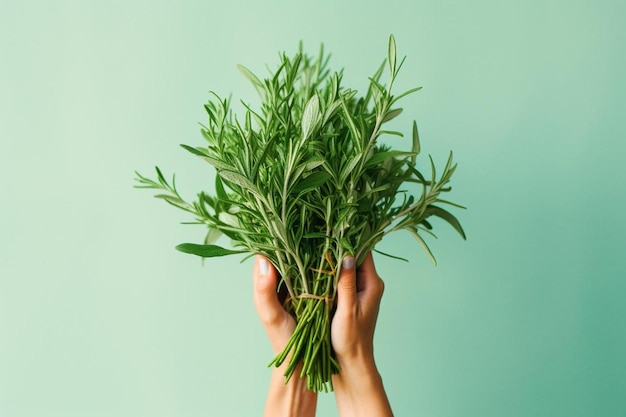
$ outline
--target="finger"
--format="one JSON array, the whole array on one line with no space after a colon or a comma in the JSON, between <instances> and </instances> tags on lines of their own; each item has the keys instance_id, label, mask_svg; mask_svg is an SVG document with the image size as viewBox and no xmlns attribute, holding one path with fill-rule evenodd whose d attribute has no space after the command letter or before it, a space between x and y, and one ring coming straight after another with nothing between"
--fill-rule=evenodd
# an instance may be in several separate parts
<instances>
[{"instance_id":1,"label":"finger","mask_svg":"<svg viewBox=\"0 0 626 417\"><path fill-rule=\"evenodd\" d=\"M346 313L352 310L357 301L357 287L356 272L354 262L355 262L354 257L348 256L342 260L342 267L338 281L337 288L337 313Z\"/></svg>"},{"instance_id":2,"label":"finger","mask_svg":"<svg viewBox=\"0 0 626 417\"><path fill-rule=\"evenodd\" d=\"M363 262L359 267L357 271L358 279L358 290L359 296L366 302L379 300L384 290L384 283L377 273L373 260L372 252L369 252L366 256Z\"/></svg>"},{"instance_id":3,"label":"finger","mask_svg":"<svg viewBox=\"0 0 626 417\"><path fill-rule=\"evenodd\" d=\"M261 321L266 325L276 323L282 316L284 311L278 299L278 295L276 290L277 284L277 274L275 269L267 259L261 256L256 256L253 274L253 295L254 303Z\"/></svg>"},{"instance_id":4,"label":"finger","mask_svg":"<svg viewBox=\"0 0 626 417\"><path fill-rule=\"evenodd\" d=\"M373 259L372 253L371 251L366 254L366 256L360 266L358 266L357 271L359 275L363 274L372 275L377 275L377 274Z\"/></svg>"}]
</instances>

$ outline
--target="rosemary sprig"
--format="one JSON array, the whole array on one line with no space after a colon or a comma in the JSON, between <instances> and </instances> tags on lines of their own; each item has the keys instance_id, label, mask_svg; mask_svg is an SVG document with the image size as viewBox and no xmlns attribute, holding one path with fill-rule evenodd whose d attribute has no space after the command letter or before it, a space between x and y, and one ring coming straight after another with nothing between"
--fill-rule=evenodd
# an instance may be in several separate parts
<instances>
[{"instance_id":1,"label":"rosemary sprig","mask_svg":"<svg viewBox=\"0 0 626 417\"><path fill-rule=\"evenodd\" d=\"M465 238L461 224L442 205L460 206L440 197L450 191L449 182L456 168L451 154L439 177L431 157L431 174L428 180L416 169L416 158L421 151L417 125L413 122L411 151L400 151L377 142L384 135L404 136L400 132L384 130L383 126L403 111L395 105L400 99L420 89L414 88L396 96L391 89L404 60L397 62L395 41L392 35L389 40L388 57L370 79L369 87L364 97L358 97L356 91L342 87L342 73L328 70L328 58L322 47L315 58L300 51L291 58L282 53L280 65L270 77L261 79L244 67L239 67L261 96L262 103L258 111L243 103L245 111L241 119L232 114L230 99L215 95L205 106L209 121L201 129L205 146L180 146L212 165L218 174L215 178L215 197L201 191L194 202L186 202L177 191L174 179L168 183L158 166L156 181L137 173L138 187L160 190L156 197L194 215L196 222L208 227L204 244L181 244L176 249L203 257L209 257L243 253L264 255L275 265L289 294L285 307L296 317L297 327L287 346L270 364L279 366L291 352L291 358L285 375L288 380L299 362L303 362L302 377L306 376L309 388L318 391L332 389L331 375L340 371L330 344L330 324L335 307L336 287L342 259L348 254L355 255L357 266L384 236L399 229L410 232L436 262L422 235L433 235L429 217L436 216L446 221ZM234 251L213 244L222 234L231 239ZM422 189L421 195L414 195L401 187L413 183ZM380 81L386 67L389 77L386 85Z\"/></svg>"}]
</instances>

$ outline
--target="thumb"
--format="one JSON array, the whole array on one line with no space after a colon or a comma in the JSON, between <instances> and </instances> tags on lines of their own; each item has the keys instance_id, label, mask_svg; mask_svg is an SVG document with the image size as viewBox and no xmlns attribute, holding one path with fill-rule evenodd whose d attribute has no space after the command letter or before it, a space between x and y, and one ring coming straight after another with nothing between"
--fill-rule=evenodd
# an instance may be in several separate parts
<instances>
[{"instance_id":1,"label":"thumb","mask_svg":"<svg viewBox=\"0 0 626 417\"><path fill-rule=\"evenodd\" d=\"M337 286L337 312L339 313L343 312L347 313L352 310L357 301L357 288L355 264L354 256L346 256L342 262L342 266Z\"/></svg>"},{"instance_id":2,"label":"thumb","mask_svg":"<svg viewBox=\"0 0 626 417\"><path fill-rule=\"evenodd\" d=\"M267 259L261 256L256 256L253 274L253 298L254 304L261 321L265 324L274 324L283 315L284 311L278 299L277 288L277 275L275 269Z\"/></svg>"}]
</instances>

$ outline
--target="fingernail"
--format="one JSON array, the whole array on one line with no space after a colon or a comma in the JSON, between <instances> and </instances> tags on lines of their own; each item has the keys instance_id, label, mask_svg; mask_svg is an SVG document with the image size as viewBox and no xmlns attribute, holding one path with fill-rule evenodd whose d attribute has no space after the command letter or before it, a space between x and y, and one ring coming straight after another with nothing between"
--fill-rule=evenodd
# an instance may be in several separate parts
<instances>
[{"instance_id":1,"label":"fingernail","mask_svg":"<svg viewBox=\"0 0 626 417\"><path fill-rule=\"evenodd\" d=\"M354 266L354 257L350 256L347 256L343 259L342 264L342 268L345 269L352 269Z\"/></svg>"},{"instance_id":2,"label":"fingernail","mask_svg":"<svg viewBox=\"0 0 626 417\"><path fill-rule=\"evenodd\" d=\"M261 275L267 275L269 272L269 266L268 262L265 258L261 258L259 261L259 271Z\"/></svg>"}]
</instances>

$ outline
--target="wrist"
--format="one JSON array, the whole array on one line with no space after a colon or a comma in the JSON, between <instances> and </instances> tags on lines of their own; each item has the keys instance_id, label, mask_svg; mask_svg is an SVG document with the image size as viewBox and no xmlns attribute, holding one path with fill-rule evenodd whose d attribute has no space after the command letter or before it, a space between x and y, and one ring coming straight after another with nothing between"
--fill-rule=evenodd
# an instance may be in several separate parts
<instances>
[{"instance_id":1,"label":"wrist","mask_svg":"<svg viewBox=\"0 0 626 417\"><path fill-rule=\"evenodd\" d=\"M373 359L365 359L346 361L340 363L342 367L340 372L333 376L333 385L338 409L340 417L389 416L393 416L384 388L382 378Z\"/></svg>"},{"instance_id":2,"label":"wrist","mask_svg":"<svg viewBox=\"0 0 626 417\"><path fill-rule=\"evenodd\" d=\"M334 389L341 394L353 394L357 395L374 387L382 384L382 380L373 359L355 359L353 360L340 362L341 369L339 373L332 376Z\"/></svg>"},{"instance_id":3,"label":"wrist","mask_svg":"<svg viewBox=\"0 0 626 417\"><path fill-rule=\"evenodd\" d=\"M278 368L273 368L267 400L264 415L274 417L311 417L315 415L317 402L317 393L308 389L305 378L300 378L298 369L286 384L284 379L284 365Z\"/></svg>"}]
</instances>

